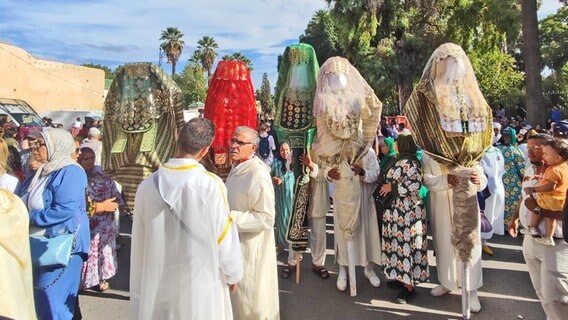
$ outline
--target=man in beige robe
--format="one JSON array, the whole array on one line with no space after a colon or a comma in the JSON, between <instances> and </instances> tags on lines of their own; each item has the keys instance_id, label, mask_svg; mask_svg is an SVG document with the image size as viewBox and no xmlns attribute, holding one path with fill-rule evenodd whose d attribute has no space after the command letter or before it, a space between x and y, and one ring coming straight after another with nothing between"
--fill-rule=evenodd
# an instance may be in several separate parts
<instances>
[{"instance_id":1,"label":"man in beige robe","mask_svg":"<svg viewBox=\"0 0 568 320\"><path fill-rule=\"evenodd\" d=\"M232 297L233 317L238 320L271 320L280 318L278 288L276 255L274 254L275 246L274 232L275 212L275 196L270 174L270 168L261 160L255 156L259 140L258 134L254 129L247 127L237 127L230 143L230 155L233 162L233 167L225 183L228 191L228 200L231 211L231 217L238 229L243 257L244 273L236 293Z\"/></svg>"}]
</instances>

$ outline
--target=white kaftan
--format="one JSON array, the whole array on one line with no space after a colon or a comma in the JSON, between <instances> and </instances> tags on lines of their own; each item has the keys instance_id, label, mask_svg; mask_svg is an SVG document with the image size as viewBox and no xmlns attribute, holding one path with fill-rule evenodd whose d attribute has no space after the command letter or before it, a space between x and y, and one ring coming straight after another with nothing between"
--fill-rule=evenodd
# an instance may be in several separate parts
<instances>
[{"instance_id":1,"label":"white kaftan","mask_svg":"<svg viewBox=\"0 0 568 320\"><path fill-rule=\"evenodd\" d=\"M485 200L485 215L486 217L493 227L492 231L480 234L482 239L490 239L494 233L500 235L504 235L504 216L505 194L505 189L502 178L505 171L504 164L504 159L503 155L499 149L495 147L490 147L485 153L480 163L483 168L484 172L487 177L487 186L491 196Z\"/></svg>"},{"instance_id":2,"label":"white kaftan","mask_svg":"<svg viewBox=\"0 0 568 320\"><path fill-rule=\"evenodd\" d=\"M440 164L430 157L424 152L422 158L423 183L429 190L430 228L434 246L438 279L445 288L455 291L461 286L461 277L462 263L459 258L458 253L451 243L451 235L453 215L453 202L452 197L453 193L447 181L448 170L446 166ZM470 272L470 286L471 290L476 290L482 286L481 251L481 240L472 248L472 254ZM483 190L487 184L487 179L481 166L477 165L475 168L481 181L478 191Z\"/></svg>"},{"instance_id":3,"label":"white kaftan","mask_svg":"<svg viewBox=\"0 0 568 320\"><path fill-rule=\"evenodd\" d=\"M164 166L143 181L138 188L135 200L132 240L130 286L132 319L232 319L232 312L227 284L237 283L242 278L243 270L237 229L230 219L225 187L220 178L208 172L196 161L189 159L170 159Z\"/></svg>"},{"instance_id":4,"label":"white kaftan","mask_svg":"<svg viewBox=\"0 0 568 320\"><path fill-rule=\"evenodd\" d=\"M353 193L355 201L359 202L358 222L357 226L353 233L354 249L355 247L354 257L355 265L360 266L366 266L370 262L381 265L381 243L375 206L374 199L372 195L374 185L378 178L380 168L378 164L375 152L371 148L360 165L365 171L365 175L361 177L356 177L350 169L341 171L341 179L354 179L358 180L359 193L351 190L347 192ZM347 245L347 238L337 222L339 219L336 205L334 207L334 232L336 260L339 265L348 266ZM346 190L336 193L334 197L334 203L339 203L338 197L342 197L346 196ZM331 183L337 184L338 181L330 180ZM344 162L342 164L347 169L348 165ZM329 167L325 171L327 175ZM335 186L337 192L338 190L338 186Z\"/></svg>"},{"instance_id":5,"label":"white kaftan","mask_svg":"<svg viewBox=\"0 0 568 320\"><path fill-rule=\"evenodd\" d=\"M239 285L236 293L231 296L234 317L238 320L271 320L280 318L276 256L274 252L275 248L274 230L275 214L275 196L270 174L270 168L256 156L247 161L234 165L225 183L228 191L228 199L231 210L231 217L238 229L243 257L244 271L243 278Z\"/></svg>"}]
</instances>

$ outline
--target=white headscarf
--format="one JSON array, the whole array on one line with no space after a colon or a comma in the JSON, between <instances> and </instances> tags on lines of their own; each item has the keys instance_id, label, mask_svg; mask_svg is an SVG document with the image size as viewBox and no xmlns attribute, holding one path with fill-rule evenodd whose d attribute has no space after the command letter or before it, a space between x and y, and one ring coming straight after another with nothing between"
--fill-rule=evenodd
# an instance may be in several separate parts
<instances>
[{"instance_id":1,"label":"white headscarf","mask_svg":"<svg viewBox=\"0 0 568 320\"><path fill-rule=\"evenodd\" d=\"M41 175L45 176L68 165L78 165L76 161L71 158L71 154L74 154L76 148L73 137L70 133L63 129L51 128L44 128L41 133L44 139L47 148L48 162L41 167Z\"/></svg>"}]
</instances>

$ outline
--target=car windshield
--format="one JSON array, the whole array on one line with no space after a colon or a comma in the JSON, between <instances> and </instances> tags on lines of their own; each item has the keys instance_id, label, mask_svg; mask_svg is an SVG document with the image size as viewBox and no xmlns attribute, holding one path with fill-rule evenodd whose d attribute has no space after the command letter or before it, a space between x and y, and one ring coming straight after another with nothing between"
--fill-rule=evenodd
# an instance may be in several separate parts
<instances>
[{"instance_id":1,"label":"car windshield","mask_svg":"<svg viewBox=\"0 0 568 320\"><path fill-rule=\"evenodd\" d=\"M21 125L36 127L44 126L42 121L37 115L28 113L12 113L11 116Z\"/></svg>"}]
</instances>

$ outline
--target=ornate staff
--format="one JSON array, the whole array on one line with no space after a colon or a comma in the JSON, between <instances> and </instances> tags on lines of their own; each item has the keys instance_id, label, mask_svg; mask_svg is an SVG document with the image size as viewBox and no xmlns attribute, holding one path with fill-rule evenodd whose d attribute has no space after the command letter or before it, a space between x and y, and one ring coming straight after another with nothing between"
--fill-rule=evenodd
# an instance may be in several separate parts
<instances>
[{"instance_id":1,"label":"ornate staff","mask_svg":"<svg viewBox=\"0 0 568 320\"><path fill-rule=\"evenodd\" d=\"M454 211L451 240L463 263L462 300L463 319L470 319L469 292L469 266L473 247L479 240L478 220L479 220L478 203L476 197L476 187L469 181L474 166L478 164L487 148L491 145L492 121L490 108L486 102L478 86L470 61L461 47L451 43L446 43L435 50L424 69L421 80L415 88L405 107L404 111L413 127L417 144L437 161L449 168L451 173L459 177L459 183L453 190L453 199Z\"/></svg>"},{"instance_id":2,"label":"ornate staff","mask_svg":"<svg viewBox=\"0 0 568 320\"><path fill-rule=\"evenodd\" d=\"M293 169L295 178L294 195L294 202L291 213L286 237L296 254L296 283L300 282L300 254L306 250L308 239L308 211L311 194L309 173L299 160L300 156L310 150L315 130L315 123L313 117L313 101L316 84L316 78L319 67L313 47L307 44L296 44L286 47L279 69L279 76L275 93L276 109L274 123L279 141L289 140L293 161Z\"/></svg>"}]
</instances>

